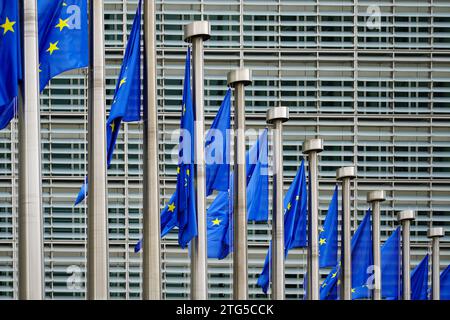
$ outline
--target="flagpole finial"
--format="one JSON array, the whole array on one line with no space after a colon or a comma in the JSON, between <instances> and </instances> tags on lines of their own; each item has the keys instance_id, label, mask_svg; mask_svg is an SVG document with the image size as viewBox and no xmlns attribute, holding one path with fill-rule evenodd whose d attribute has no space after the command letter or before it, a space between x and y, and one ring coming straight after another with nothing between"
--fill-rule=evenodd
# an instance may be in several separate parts
<instances>
[{"instance_id":1,"label":"flagpole finial","mask_svg":"<svg viewBox=\"0 0 450 320\"><path fill-rule=\"evenodd\" d=\"M266 121L268 124L272 124L278 121L285 122L289 120L289 108L280 106L268 109L266 113Z\"/></svg>"},{"instance_id":2,"label":"flagpole finial","mask_svg":"<svg viewBox=\"0 0 450 320\"><path fill-rule=\"evenodd\" d=\"M302 149L303 154L309 153L313 151L319 152L323 151L323 139L318 139L314 138L316 139L311 139L304 141L303 146L303 151Z\"/></svg>"},{"instance_id":3,"label":"flagpole finial","mask_svg":"<svg viewBox=\"0 0 450 320\"><path fill-rule=\"evenodd\" d=\"M191 39L197 37L202 37L204 41L210 39L211 33L211 26L209 22L207 21L195 21L185 26L184 31L184 41L187 42L191 42Z\"/></svg>"},{"instance_id":4,"label":"flagpole finial","mask_svg":"<svg viewBox=\"0 0 450 320\"><path fill-rule=\"evenodd\" d=\"M376 191L372 191L367 194L367 201L368 203L375 202L380 201L378 202L385 201L386 199L386 194L384 190L374 190Z\"/></svg>"},{"instance_id":5,"label":"flagpole finial","mask_svg":"<svg viewBox=\"0 0 450 320\"><path fill-rule=\"evenodd\" d=\"M398 217L398 221L400 222L406 220L414 220L415 218L415 212L412 210L404 210L400 212L399 211Z\"/></svg>"},{"instance_id":6,"label":"flagpole finial","mask_svg":"<svg viewBox=\"0 0 450 320\"><path fill-rule=\"evenodd\" d=\"M432 227L428 229L427 236L429 238L436 238L443 237L444 235L444 229L441 227Z\"/></svg>"},{"instance_id":7,"label":"flagpole finial","mask_svg":"<svg viewBox=\"0 0 450 320\"><path fill-rule=\"evenodd\" d=\"M229 72L227 75L227 84L232 87L233 87L238 83L243 83L245 87L246 86L251 84L252 82L252 73L250 69L244 68L240 68L242 69L237 69Z\"/></svg>"},{"instance_id":8,"label":"flagpole finial","mask_svg":"<svg viewBox=\"0 0 450 320\"><path fill-rule=\"evenodd\" d=\"M336 178L337 180L341 180L346 178L350 178L351 179L356 178L356 167L354 166L350 166L348 167L342 167L337 169L336 172Z\"/></svg>"}]
</instances>

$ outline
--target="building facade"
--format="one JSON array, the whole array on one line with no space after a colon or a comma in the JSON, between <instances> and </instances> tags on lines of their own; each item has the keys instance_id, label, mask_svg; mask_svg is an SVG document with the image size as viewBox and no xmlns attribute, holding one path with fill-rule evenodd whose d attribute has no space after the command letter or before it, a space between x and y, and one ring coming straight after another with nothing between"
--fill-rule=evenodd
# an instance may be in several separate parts
<instances>
[{"instance_id":1,"label":"building facade","mask_svg":"<svg viewBox=\"0 0 450 320\"><path fill-rule=\"evenodd\" d=\"M396 229L396 212L406 209L417 209L417 218L412 225L412 262L414 267L430 249L426 233L428 226L444 226L448 235L442 240L441 263L443 268L450 263L450 1L446 0L338 0L158 0L157 5L158 94L160 139L161 207L175 190L176 167L171 158L177 142L176 130L179 125L184 58L187 46L183 39L183 26L195 20L210 20L212 27L212 38L205 43L205 113L208 127L226 91L226 73L242 65L253 70L253 84L246 88L246 110L247 128L256 130L264 128L266 109L282 104L290 108L292 118L285 125L284 148L285 190L289 186L303 157L302 144L305 139L319 137L324 139L325 148L320 157L320 209L322 222L335 184L335 170L340 166L357 165L358 176L352 187L353 231L367 209L366 192L378 189L386 189L388 200L382 204L382 242ZM53 80L41 96L41 115L45 277L45 297L49 299L82 299L85 295L84 275L86 263L86 204L72 205L87 170L87 70L79 70L61 75ZM115 299L139 299L141 295L141 255L132 251L142 231L143 123L124 124L108 174L108 194L110 298ZM0 134L0 298L8 299L17 298L18 125L16 120ZM105 15L107 106L109 110L126 43L138 0L105 0ZM188 253L177 246L177 233L171 233L162 240L162 256L163 294L165 298L189 298L190 271ZM257 276L261 270L269 242L271 222L249 224L249 292L251 298L267 298L256 285ZM215 299L230 298L232 290L232 258L209 261L209 297ZM291 251L286 262L286 296L290 299L302 299L304 294L303 281L306 269L306 250L298 249ZM329 270L320 270L324 278Z\"/></svg>"}]
</instances>

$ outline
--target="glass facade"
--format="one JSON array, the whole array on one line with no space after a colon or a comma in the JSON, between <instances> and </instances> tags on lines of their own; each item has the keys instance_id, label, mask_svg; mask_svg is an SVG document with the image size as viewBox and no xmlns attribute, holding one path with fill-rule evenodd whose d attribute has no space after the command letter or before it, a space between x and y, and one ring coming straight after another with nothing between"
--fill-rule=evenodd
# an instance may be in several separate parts
<instances>
[{"instance_id":1,"label":"glass facade","mask_svg":"<svg viewBox=\"0 0 450 320\"><path fill-rule=\"evenodd\" d=\"M352 188L353 231L367 209L366 192L383 187L389 197L382 205L382 242L397 227L396 212L406 209L417 210L418 215L412 226L412 262L414 266L430 250L426 232L429 226L443 226L448 234L442 241L441 262L443 267L450 263L450 1L438 0L421 1L311 0L158 0L157 5L158 96L160 136L161 207L175 189L176 168L171 160L177 139L184 61L187 44L183 42L183 26L195 20L210 20L212 27L212 38L205 43L205 105L206 121L209 126L226 91L226 73L241 65L253 70L254 84L246 88L246 113L248 129L264 129L266 109L281 104L291 109L291 120L285 124L284 150L285 189L290 185L302 158L302 141L317 136L324 138L325 149L320 156L320 212L323 221L335 182L335 171L338 167L355 164L359 175ZM85 297L86 205L72 206L87 169L87 109L86 70L76 70L53 79L41 96L41 111L45 276L45 297L51 299ZM108 202L110 269L110 298L115 299L139 299L141 294L141 256L132 250L142 231L143 123L130 123L123 126L108 176ZM0 298L17 298L17 227L18 127L15 121L0 134ZM105 16L107 105L108 111L138 0L105 0ZM165 298L189 298L190 271L188 253L177 246L177 233L171 233L162 240L163 293ZM255 284L267 250L271 229L270 222L249 224L249 293L252 298L265 298ZM230 257L221 261L209 260L209 297L215 299L230 298L232 286L232 261ZM304 295L303 280L306 268L305 249L292 250L286 262L286 297L299 300ZM320 270L324 278L329 270Z\"/></svg>"}]
</instances>

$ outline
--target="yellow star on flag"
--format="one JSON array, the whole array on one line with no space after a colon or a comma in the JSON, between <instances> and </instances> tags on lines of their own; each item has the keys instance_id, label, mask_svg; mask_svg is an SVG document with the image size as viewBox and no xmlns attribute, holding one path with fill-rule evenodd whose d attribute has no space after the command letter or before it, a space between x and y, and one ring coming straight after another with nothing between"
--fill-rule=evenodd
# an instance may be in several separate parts
<instances>
[{"instance_id":1,"label":"yellow star on flag","mask_svg":"<svg viewBox=\"0 0 450 320\"><path fill-rule=\"evenodd\" d=\"M324 228L321 226L320 228L319 226L319 231L320 233L324 232Z\"/></svg>"},{"instance_id":2,"label":"yellow star on flag","mask_svg":"<svg viewBox=\"0 0 450 320\"><path fill-rule=\"evenodd\" d=\"M322 238L319 239L319 244L321 245L325 245L326 243L326 239Z\"/></svg>"},{"instance_id":3,"label":"yellow star on flag","mask_svg":"<svg viewBox=\"0 0 450 320\"><path fill-rule=\"evenodd\" d=\"M177 174L180 174L180 167L178 165L177 170Z\"/></svg>"},{"instance_id":4,"label":"yellow star on flag","mask_svg":"<svg viewBox=\"0 0 450 320\"><path fill-rule=\"evenodd\" d=\"M119 88L124 84L126 83L126 77L125 77L122 79L121 80L119 84Z\"/></svg>"},{"instance_id":5,"label":"yellow star on flag","mask_svg":"<svg viewBox=\"0 0 450 320\"><path fill-rule=\"evenodd\" d=\"M115 128L115 124L113 121L110 125L112 132L114 132Z\"/></svg>"},{"instance_id":6,"label":"yellow star on flag","mask_svg":"<svg viewBox=\"0 0 450 320\"><path fill-rule=\"evenodd\" d=\"M324 282L321 287L324 288L325 288L327 284L328 283Z\"/></svg>"},{"instance_id":7,"label":"yellow star on flag","mask_svg":"<svg viewBox=\"0 0 450 320\"><path fill-rule=\"evenodd\" d=\"M174 212L174 211L176 207L174 203L170 204L169 203L168 210L168 211L173 212Z\"/></svg>"},{"instance_id":8,"label":"yellow star on flag","mask_svg":"<svg viewBox=\"0 0 450 320\"><path fill-rule=\"evenodd\" d=\"M355 293L356 292L355 288L352 288L351 291L351 293Z\"/></svg>"},{"instance_id":9,"label":"yellow star on flag","mask_svg":"<svg viewBox=\"0 0 450 320\"><path fill-rule=\"evenodd\" d=\"M45 51L50 53L50 55L52 55L54 51L59 50L61 49L57 47L57 46L59 42L59 41L54 42L56 43L52 43L50 42L49 48Z\"/></svg>"},{"instance_id":10,"label":"yellow star on flag","mask_svg":"<svg viewBox=\"0 0 450 320\"><path fill-rule=\"evenodd\" d=\"M337 272L336 272L332 274L332 278L335 278L337 276Z\"/></svg>"},{"instance_id":11,"label":"yellow star on flag","mask_svg":"<svg viewBox=\"0 0 450 320\"><path fill-rule=\"evenodd\" d=\"M9 31L14 33L14 29L13 26L17 23L14 21L10 21L8 17L6 17L6 20L4 24L0 25L4 30L3 34L5 34Z\"/></svg>"},{"instance_id":12,"label":"yellow star on flag","mask_svg":"<svg viewBox=\"0 0 450 320\"><path fill-rule=\"evenodd\" d=\"M190 170L188 168L186 171L187 176L191 175L190 174Z\"/></svg>"},{"instance_id":13,"label":"yellow star on flag","mask_svg":"<svg viewBox=\"0 0 450 320\"><path fill-rule=\"evenodd\" d=\"M298 194L296 197L296 201L299 201L300 197Z\"/></svg>"},{"instance_id":14,"label":"yellow star on flag","mask_svg":"<svg viewBox=\"0 0 450 320\"><path fill-rule=\"evenodd\" d=\"M217 217L216 219L212 221L213 225L220 225L221 219L220 221Z\"/></svg>"},{"instance_id":15,"label":"yellow star on flag","mask_svg":"<svg viewBox=\"0 0 450 320\"><path fill-rule=\"evenodd\" d=\"M70 28L69 27L68 23L69 19L68 17L67 19L63 20L64 19L59 19L59 23L55 26L55 28L59 28L61 33L61 31L65 28L64 27Z\"/></svg>"},{"instance_id":16,"label":"yellow star on flag","mask_svg":"<svg viewBox=\"0 0 450 320\"><path fill-rule=\"evenodd\" d=\"M287 206L287 210L290 210L291 206L291 205L290 201Z\"/></svg>"}]
</instances>

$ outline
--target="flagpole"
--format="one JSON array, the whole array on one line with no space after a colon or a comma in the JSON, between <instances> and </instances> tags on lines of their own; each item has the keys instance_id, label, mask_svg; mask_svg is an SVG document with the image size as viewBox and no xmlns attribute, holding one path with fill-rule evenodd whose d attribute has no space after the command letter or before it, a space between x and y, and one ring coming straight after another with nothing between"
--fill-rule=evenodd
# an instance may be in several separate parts
<instances>
[{"instance_id":1,"label":"flagpole","mask_svg":"<svg viewBox=\"0 0 450 320\"><path fill-rule=\"evenodd\" d=\"M351 300L352 272L351 245L351 227L350 204L350 196L351 192L350 188L351 180L356 177L356 169L353 165L349 167L343 167L336 170L336 179L341 181L342 185L342 209L341 232L341 257L340 288L340 300Z\"/></svg>"},{"instance_id":2,"label":"flagpole","mask_svg":"<svg viewBox=\"0 0 450 320\"><path fill-rule=\"evenodd\" d=\"M433 227L428 230L427 236L431 239L432 251L432 300L440 300L440 248L439 246L440 242L440 238L444 236L444 229L441 227Z\"/></svg>"},{"instance_id":3,"label":"flagpole","mask_svg":"<svg viewBox=\"0 0 450 320\"><path fill-rule=\"evenodd\" d=\"M19 107L19 209L19 270L18 275L19 279L19 299L28 300L43 300L43 267L43 230L41 192L41 148L40 119L38 57L39 58L37 20L37 1L22 1L23 15L24 81L21 90L21 103Z\"/></svg>"},{"instance_id":4,"label":"flagpole","mask_svg":"<svg viewBox=\"0 0 450 320\"><path fill-rule=\"evenodd\" d=\"M87 277L87 300L104 300L108 298L108 248L106 190L106 151L105 96L105 69L104 46L104 14L102 1L90 1L90 38L89 85L88 120L88 192L89 196L88 200Z\"/></svg>"},{"instance_id":5,"label":"flagpole","mask_svg":"<svg viewBox=\"0 0 450 320\"><path fill-rule=\"evenodd\" d=\"M303 154L307 154L309 163L309 188L308 233L307 276L308 274L307 295L308 300L319 300L319 257L318 210L318 155L323 149L323 139L311 139L305 141L303 145Z\"/></svg>"},{"instance_id":6,"label":"flagpole","mask_svg":"<svg viewBox=\"0 0 450 320\"><path fill-rule=\"evenodd\" d=\"M411 290L410 267L410 227L411 223L415 218L415 212L411 210L405 210L398 213L398 220L402 226L402 272L403 294L403 300L411 300Z\"/></svg>"},{"instance_id":7,"label":"flagpole","mask_svg":"<svg viewBox=\"0 0 450 320\"><path fill-rule=\"evenodd\" d=\"M210 38L211 28L208 21L196 21L184 27L184 38L186 42L192 43L193 77L193 100L195 108L195 162L196 184L196 201L198 232L198 236L193 238L191 244L191 298L195 300L204 300L208 298L207 287L207 255L206 222L206 180L205 157L204 99L204 42Z\"/></svg>"},{"instance_id":8,"label":"flagpole","mask_svg":"<svg viewBox=\"0 0 450 320\"><path fill-rule=\"evenodd\" d=\"M372 300L382 300L381 291L381 261L380 238L380 202L385 201L387 196L383 190L377 190L367 193L367 202L372 204L372 230L373 252L373 260L374 268L373 272L374 278L373 289L373 293Z\"/></svg>"},{"instance_id":9,"label":"flagpole","mask_svg":"<svg viewBox=\"0 0 450 320\"><path fill-rule=\"evenodd\" d=\"M157 300L161 299L161 279L160 226L160 206L159 187L160 183L159 170L158 120L157 89L157 64L156 41L156 0L148 0L144 2L144 8L145 78L144 111L144 165L143 218L143 300Z\"/></svg>"},{"instance_id":10,"label":"flagpole","mask_svg":"<svg viewBox=\"0 0 450 320\"><path fill-rule=\"evenodd\" d=\"M273 182L272 219L273 223L272 232L272 270L271 274L272 282L272 298L276 300L284 300L285 295L284 280L285 275L284 268L284 228L283 177L283 123L289 120L289 109L281 106L267 110L266 118L266 122L273 125Z\"/></svg>"},{"instance_id":11,"label":"flagpole","mask_svg":"<svg viewBox=\"0 0 450 320\"><path fill-rule=\"evenodd\" d=\"M246 191L246 154L245 131L245 86L249 85L253 82L250 69L238 69L228 73L227 80L229 86L234 87L235 105L234 111L235 115L234 119L235 123L234 156L234 177L233 208L233 269L233 299L238 300L244 300L248 299L248 275L247 238L247 214Z\"/></svg>"}]
</instances>

